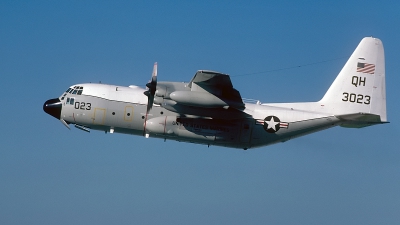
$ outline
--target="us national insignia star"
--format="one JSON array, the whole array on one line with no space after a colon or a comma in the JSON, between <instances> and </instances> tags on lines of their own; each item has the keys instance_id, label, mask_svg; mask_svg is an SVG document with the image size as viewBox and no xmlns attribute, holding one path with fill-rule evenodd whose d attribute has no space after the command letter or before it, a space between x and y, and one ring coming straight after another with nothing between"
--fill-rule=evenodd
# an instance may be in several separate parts
<instances>
[{"instance_id":1,"label":"us national insignia star","mask_svg":"<svg viewBox=\"0 0 400 225\"><path fill-rule=\"evenodd\" d=\"M269 116L264 119L264 124L263 126L266 131L270 133L274 133L278 131L280 128L280 119L278 117L274 116Z\"/></svg>"}]
</instances>

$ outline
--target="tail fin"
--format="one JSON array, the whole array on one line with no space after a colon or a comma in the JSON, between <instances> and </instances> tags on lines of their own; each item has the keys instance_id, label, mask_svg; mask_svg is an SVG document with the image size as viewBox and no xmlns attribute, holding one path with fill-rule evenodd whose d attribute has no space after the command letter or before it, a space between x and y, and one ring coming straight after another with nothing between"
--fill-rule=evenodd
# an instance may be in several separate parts
<instances>
[{"instance_id":1,"label":"tail fin","mask_svg":"<svg viewBox=\"0 0 400 225\"><path fill-rule=\"evenodd\" d=\"M387 122L386 107L385 69L384 50L383 45L380 39L369 37L365 37L359 44L326 93L319 103L335 115L356 114L372 114L380 117L380 122Z\"/></svg>"}]
</instances>

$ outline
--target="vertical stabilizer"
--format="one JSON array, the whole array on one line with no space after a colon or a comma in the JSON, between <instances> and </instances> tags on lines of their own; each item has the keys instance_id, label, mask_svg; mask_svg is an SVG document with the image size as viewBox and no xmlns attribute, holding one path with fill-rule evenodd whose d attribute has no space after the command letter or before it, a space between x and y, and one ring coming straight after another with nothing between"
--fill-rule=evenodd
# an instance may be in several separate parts
<instances>
[{"instance_id":1,"label":"vertical stabilizer","mask_svg":"<svg viewBox=\"0 0 400 225\"><path fill-rule=\"evenodd\" d=\"M378 38L366 37L360 43L338 75L320 102L330 112L336 115L363 113L374 114L380 116L380 120L383 122L387 121L386 110L385 68L384 51L383 44Z\"/></svg>"}]
</instances>

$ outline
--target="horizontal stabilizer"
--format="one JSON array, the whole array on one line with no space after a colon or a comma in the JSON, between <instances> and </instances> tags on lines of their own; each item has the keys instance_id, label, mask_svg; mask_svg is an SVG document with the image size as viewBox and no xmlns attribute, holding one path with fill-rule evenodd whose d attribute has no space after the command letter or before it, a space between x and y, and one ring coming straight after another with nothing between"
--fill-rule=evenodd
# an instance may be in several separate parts
<instances>
[{"instance_id":1,"label":"horizontal stabilizer","mask_svg":"<svg viewBox=\"0 0 400 225\"><path fill-rule=\"evenodd\" d=\"M340 126L348 128L360 128L368 126L370 126L378 124L389 123L385 121L384 122L382 121L380 116L375 114L363 113L356 113L354 114L350 114L338 115L334 116L343 121L343 122Z\"/></svg>"}]
</instances>

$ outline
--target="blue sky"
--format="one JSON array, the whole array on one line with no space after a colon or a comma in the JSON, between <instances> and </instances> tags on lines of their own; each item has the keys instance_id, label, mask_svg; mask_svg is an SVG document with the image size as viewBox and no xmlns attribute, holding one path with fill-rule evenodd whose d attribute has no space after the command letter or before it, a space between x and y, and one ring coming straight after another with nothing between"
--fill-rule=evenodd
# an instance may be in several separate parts
<instances>
[{"instance_id":1,"label":"blue sky","mask_svg":"<svg viewBox=\"0 0 400 225\"><path fill-rule=\"evenodd\" d=\"M0 224L322 224L398 224L400 207L399 97L398 57L400 34L400 3L395 1L367 1L346 2L282 1L278 3L235 1L158 2L154 1L69 1L60 3L52 1L0 1L0 58L2 127L0 134ZM70 85L86 82L98 82L122 85L143 85L150 79L153 63L157 61L159 80L172 81L189 81L198 69L208 69L230 74L235 88L245 97L267 102L317 101L321 98L361 39L366 36L378 37L383 41L386 55L387 107L389 124L359 129L335 128L279 144L247 151L174 142L126 135L106 134L94 131L89 134L73 128L69 131L58 121L43 112L42 105L48 99L60 96Z\"/></svg>"}]
</instances>

